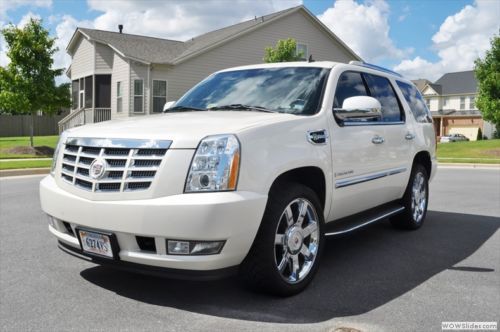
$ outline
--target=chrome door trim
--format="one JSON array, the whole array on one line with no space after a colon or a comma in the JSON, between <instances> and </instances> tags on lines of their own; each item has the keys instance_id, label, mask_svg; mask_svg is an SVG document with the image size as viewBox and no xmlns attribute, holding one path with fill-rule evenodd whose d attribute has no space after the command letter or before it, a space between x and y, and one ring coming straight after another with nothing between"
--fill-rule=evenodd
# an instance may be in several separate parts
<instances>
[{"instance_id":1,"label":"chrome door trim","mask_svg":"<svg viewBox=\"0 0 500 332\"><path fill-rule=\"evenodd\" d=\"M401 168L396 168L370 174L359 176L351 177L335 181L335 188L341 188L361 183L377 179L384 177L406 172L407 168L405 167L399 167Z\"/></svg>"}]
</instances>

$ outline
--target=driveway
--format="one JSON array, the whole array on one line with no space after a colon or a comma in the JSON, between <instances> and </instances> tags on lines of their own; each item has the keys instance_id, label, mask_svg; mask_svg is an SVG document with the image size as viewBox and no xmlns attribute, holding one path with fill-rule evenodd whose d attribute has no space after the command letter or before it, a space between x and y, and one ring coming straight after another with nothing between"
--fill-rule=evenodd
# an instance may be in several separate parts
<instances>
[{"instance_id":1,"label":"driveway","mask_svg":"<svg viewBox=\"0 0 500 332\"><path fill-rule=\"evenodd\" d=\"M305 292L290 298L278 298L251 292L242 287L236 278L210 282L194 282L171 280L112 270L73 258L57 249L55 239L49 235L46 218L40 209L38 198L38 183L42 177L7 178L0 181L0 331L21 330L170 330L209 331L214 330L279 331L332 331L340 327L353 328L364 331L441 331L441 321L499 321L500 302L500 169L440 168L431 187L429 212L424 227L416 232L396 231L385 221L349 235L329 239L317 276Z\"/></svg>"}]
</instances>

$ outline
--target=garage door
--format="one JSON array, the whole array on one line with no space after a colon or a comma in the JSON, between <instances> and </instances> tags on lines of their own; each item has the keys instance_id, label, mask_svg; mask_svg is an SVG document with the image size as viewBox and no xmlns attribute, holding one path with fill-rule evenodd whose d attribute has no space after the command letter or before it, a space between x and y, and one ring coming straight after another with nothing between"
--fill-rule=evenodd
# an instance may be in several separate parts
<instances>
[{"instance_id":1,"label":"garage door","mask_svg":"<svg viewBox=\"0 0 500 332\"><path fill-rule=\"evenodd\" d=\"M477 127L452 127L448 130L450 134L461 134L465 136L471 140L471 141L475 141L477 138L477 136L479 128Z\"/></svg>"}]
</instances>

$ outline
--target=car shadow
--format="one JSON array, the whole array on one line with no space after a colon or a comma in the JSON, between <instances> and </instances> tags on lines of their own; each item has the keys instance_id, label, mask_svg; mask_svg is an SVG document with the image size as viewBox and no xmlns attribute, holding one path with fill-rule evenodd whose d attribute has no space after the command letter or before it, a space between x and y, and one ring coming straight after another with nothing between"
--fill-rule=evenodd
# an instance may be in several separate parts
<instances>
[{"instance_id":1,"label":"car shadow","mask_svg":"<svg viewBox=\"0 0 500 332\"><path fill-rule=\"evenodd\" d=\"M236 319L269 322L292 323L307 323L320 322L337 317L357 315L370 311L392 300L413 289L441 271L454 268L475 273L495 271L487 266L458 268L453 266L474 253L500 227L500 218L443 212L429 211L425 225L418 231L402 231L393 229L387 220L346 236L328 239L318 273L308 288L300 294L286 299L253 292L242 286L236 277L215 281L193 281L173 280L131 273L98 266L81 271L81 276L87 281L125 297L156 305L170 307L203 314Z\"/></svg>"}]
</instances>

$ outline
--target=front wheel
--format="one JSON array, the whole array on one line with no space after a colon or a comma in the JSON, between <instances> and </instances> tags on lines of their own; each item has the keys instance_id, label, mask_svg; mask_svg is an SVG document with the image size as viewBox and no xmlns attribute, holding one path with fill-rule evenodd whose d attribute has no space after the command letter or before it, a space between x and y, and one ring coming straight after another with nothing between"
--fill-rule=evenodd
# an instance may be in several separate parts
<instances>
[{"instance_id":1,"label":"front wheel","mask_svg":"<svg viewBox=\"0 0 500 332\"><path fill-rule=\"evenodd\" d=\"M254 288L261 289L271 293L287 296L297 294L309 284L317 270L324 240L323 229L324 221L320 203L314 191L303 185L292 183L278 185L271 193L261 225L252 247L241 267L240 273L244 280Z\"/></svg>"},{"instance_id":2,"label":"front wheel","mask_svg":"<svg viewBox=\"0 0 500 332\"><path fill-rule=\"evenodd\" d=\"M391 218L391 222L395 227L414 230L421 227L425 219L427 211L429 190L428 185L428 175L426 169L421 164L416 164L413 168L407 188L401 202L406 209L402 213Z\"/></svg>"}]
</instances>

